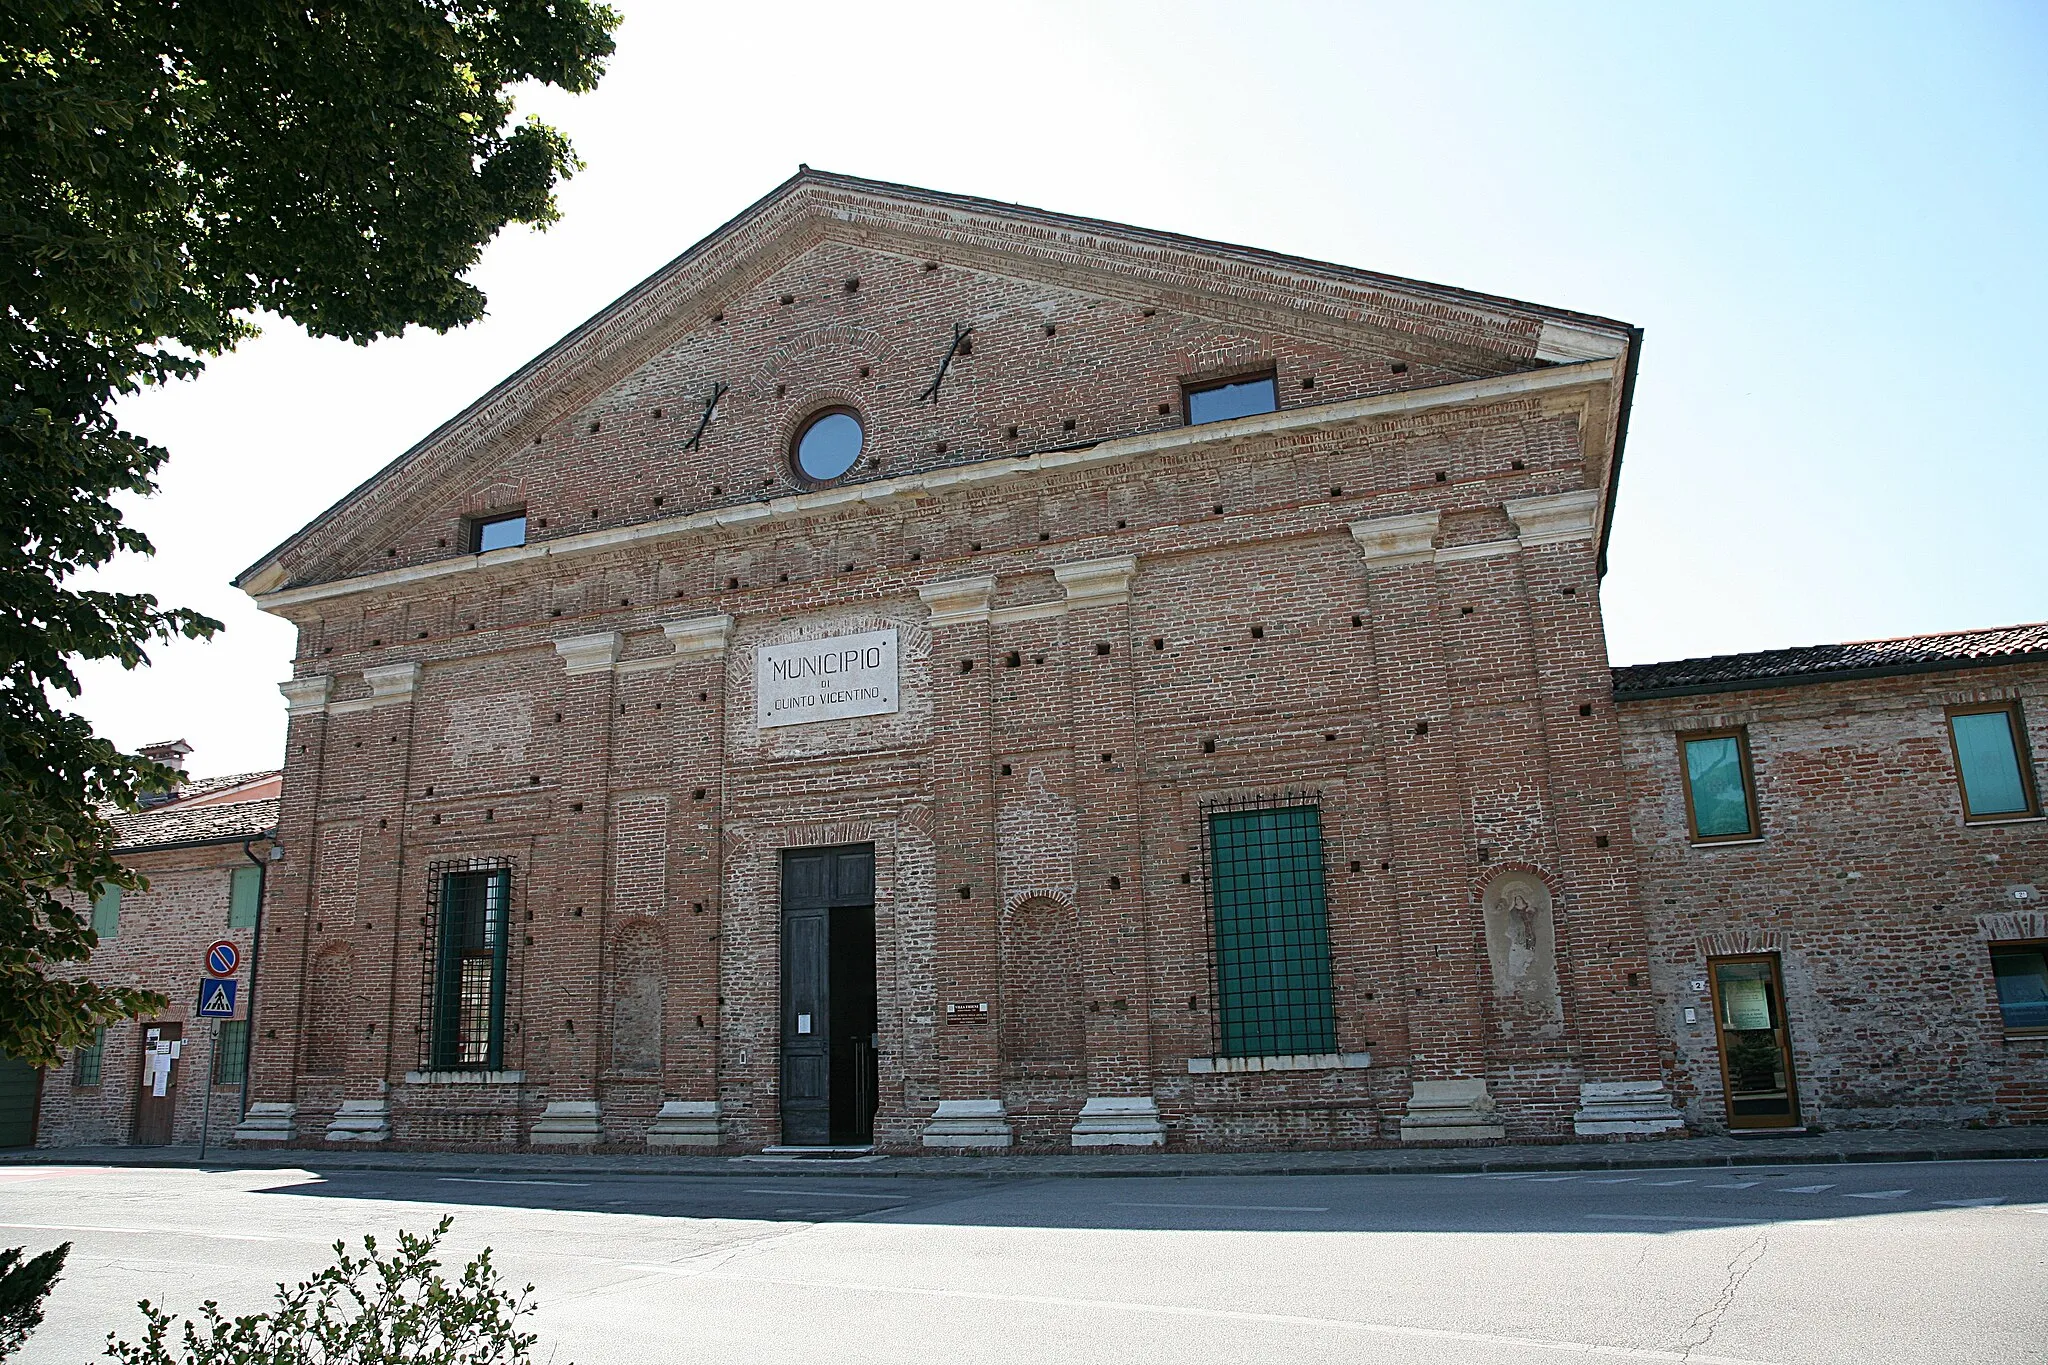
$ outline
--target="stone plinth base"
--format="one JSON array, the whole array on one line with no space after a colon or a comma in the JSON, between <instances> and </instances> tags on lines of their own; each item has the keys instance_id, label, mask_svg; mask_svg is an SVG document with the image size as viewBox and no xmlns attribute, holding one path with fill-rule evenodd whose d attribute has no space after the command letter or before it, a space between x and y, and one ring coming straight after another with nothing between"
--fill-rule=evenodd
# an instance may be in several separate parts
<instances>
[{"instance_id":1,"label":"stone plinth base","mask_svg":"<svg viewBox=\"0 0 2048 1365\"><path fill-rule=\"evenodd\" d=\"M324 1132L328 1142L348 1142L375 1143L387 1141L391 1136L389 1105L384 1099L343 1100Z\"/></svg>"},{"instance_id":2,"label":"stone plinth base","mask_svg":"<svg viewBox=\"0 0 2048 1365\"><path fill-rule=\"evenodd\" d=\"M557 1101L549 1103L531 1131L529 1141L535 1146L574 1146L595 1145L603 1141L603 1129L599 1103L593 1101Z\"/></svg>"},{"instance_id":3,"label":"stone plinth base","mask_svg":"<svg viewBox=\"0 0 2048 1365\"><path fill-rule=\"evenodd\" d=\"M1073 1147L1154 1147L1165 1145L1166 1132L1155 1101L1150 1097L1090 1097L1085 1104L1070 1134Z\"/></svg>"},{"instance_id":4,"label":"stone plinth base","mask_svg":"<svg viewBox=\"0 0 2048 1365\"><path fill-rule=\"evenodd\" d=\"M296 1117L297 1107L295 1103L277 1102L257 1102L251 1104L244 1118L234 1129L234 1139L240 1142L290 1142L297 1137Z\"/></svg>"},{"instance_id":5,"label":"stone plinth base","mask_svg":"<svg viewBox=\"0 0 2048 1365\"><path fill-rule=\"evenodd\" d=\"M1401 1120L1400 1135L1403 1142L1468 1141L1504 1138L1505 1132L1483 1079L1414 1082L1409 1105Z\"/></svg>"},{"instance_id":6,"label":"stone plinth base","mask_svg":"<svg viewBox=\"0 0 2048 1365\"><path fill-rule=\"evenodd\" d=\"M719 1121L720 1107L718 1101L666 1101L647 1132L647 1145L650 1150L665 1150L688 1147L716 1147L720 1141Z\"/></svg>"},{"instance_id":7,"label":"stone plinth base","mask_svg":"<svg viewBox=\"0 0 2048 1365\"><path fill-rule=\"evenodd\" d=\"M922 1146L937 1148L1008 1148L1012 1143L1013 1137L1004 1102L999 1099L941 1100L932 1120L922 1132Z\"/></svg>"},{"instance_id":8,"label":"stone plinth base","mask_svg":"<svg viewBox=\"0 0 2048 1365\"><path fill-rule=\"evenodd\" d=\"M1574 1116L1574 1132L1581 1136L1643 1136L1684 1131L1685 1123L1661 1081L1589 1082L1580 1086L1580 1108Z\"/></svg>"}]
</instances>

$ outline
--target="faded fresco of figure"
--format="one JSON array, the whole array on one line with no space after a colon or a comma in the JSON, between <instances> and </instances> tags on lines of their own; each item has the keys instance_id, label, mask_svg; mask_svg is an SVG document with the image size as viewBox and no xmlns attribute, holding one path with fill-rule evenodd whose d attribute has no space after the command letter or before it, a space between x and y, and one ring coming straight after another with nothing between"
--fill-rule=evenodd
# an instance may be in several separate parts
<instances>
[{"instance_id":1,"label":"faded fresco of figure","mask_svg":"<svg viewBox=\"0 0 2048 1365\"><path fill-rule=\"evenodd\" d=\"M1556 967L1552 898L1543 880L1527 872L1511 871L1496 876L1487 886L1482 901L1498 1022L1503 1034L1546 1038L1560 1035L1563 1019Z\"/></svg>"}]
</instances>

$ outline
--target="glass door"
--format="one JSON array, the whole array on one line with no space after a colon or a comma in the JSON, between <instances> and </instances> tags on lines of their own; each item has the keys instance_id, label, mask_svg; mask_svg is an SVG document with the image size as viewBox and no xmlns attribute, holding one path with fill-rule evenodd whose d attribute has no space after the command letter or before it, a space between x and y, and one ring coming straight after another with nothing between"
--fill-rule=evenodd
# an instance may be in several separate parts
<instances>
[{"instance_id":1,"label":"glass door","mask_svg":"<svg viewBox=\"0 0 2048 1365\"><path fill-rule=\"evenodd\" d=\"M1778 958L1775 954L1710 960L1715 1015L1730 1128L1740 1129L1797 1127L1799 1116Z\"/></svg>"}]
</instances>

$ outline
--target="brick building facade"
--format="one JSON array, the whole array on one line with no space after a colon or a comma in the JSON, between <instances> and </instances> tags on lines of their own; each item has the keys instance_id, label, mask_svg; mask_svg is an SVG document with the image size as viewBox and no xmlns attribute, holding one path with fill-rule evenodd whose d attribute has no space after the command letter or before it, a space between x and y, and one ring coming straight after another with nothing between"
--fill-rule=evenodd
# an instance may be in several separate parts
<instances>
[{"instance_id":1,"label":"brick building facade","mask_svg":"<svg viewBox=\"0 0 2048 1365\"><path fill-rule=\"evenodd\" d=\"M203 1116L212 1142L229 1142L246 1102L247 1012L264 871L276 831L280 774L264 772L189 781L144 810L115 816L118 858L149 881L144 892L105 894L92 910L99 942L85 970L99 983L158 991L169 1003L158 1017L107 1025L97 1041L42 1074L36 1132L37 1145L197 1143ZM238 965L224 978L235 982L239 1017L219 1022L195 1017L206 949L222 939L237 945ZM186 746L177 743L145 749L152 756L182 769Z\"/></svg>"},{"instance_id":2,"label":"brick building facade","mask_svg":"<svg viewBox=\"0 0 2048 1365\"><path fill-rule=\"evenodd\" d=\"M245 1140L680 1148L1261 1146L1651 1135L1713 1125L1696 1037L1671 1022L1696 942L1667 923L1689 865L1653 815L1669 804L1650 776L1664 701L1617 714L1598 592L1639 333L1607 320L1163 233L804 171L580 328L247 571L240 586L298 627L284 787Z\"/></svg>"}]
</instances>

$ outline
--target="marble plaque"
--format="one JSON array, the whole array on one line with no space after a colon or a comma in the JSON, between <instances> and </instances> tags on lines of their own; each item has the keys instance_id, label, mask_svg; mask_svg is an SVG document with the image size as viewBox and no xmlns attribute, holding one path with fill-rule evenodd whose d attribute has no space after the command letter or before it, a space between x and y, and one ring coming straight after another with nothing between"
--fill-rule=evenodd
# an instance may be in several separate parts
<instances>
[{"instance_id":1,"label":"marble plaque","mask_svg":"<svg viewBox=\"0 0 2048 1365\"><path fill-rule=\"evenodd\" d=\"M877 631L758 647L756 663L757 724L761 729L893 713L899 711L898 635L895 628Z\"/></svg>"}]
</instances>

